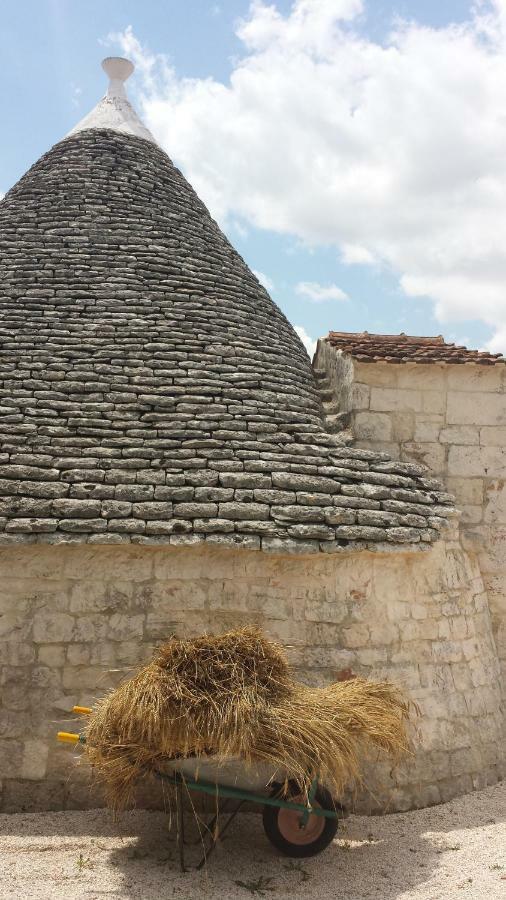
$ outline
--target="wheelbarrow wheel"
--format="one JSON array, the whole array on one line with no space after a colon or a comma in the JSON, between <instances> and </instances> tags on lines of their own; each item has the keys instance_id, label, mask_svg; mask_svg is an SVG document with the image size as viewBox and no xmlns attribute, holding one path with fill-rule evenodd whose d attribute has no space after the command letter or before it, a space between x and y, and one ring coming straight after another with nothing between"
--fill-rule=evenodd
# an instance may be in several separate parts
<instances>
[{"instance_id":1,"label":"wheelbarrow wheel","mask_svg":"<svg viewBox=\"0 0 506 900\"><path fill-rule=\"evenodd\" d=\"M267 838L280 852L289 857L296 858L310 857L319 854L331 843L336 834L338 827L338 818L329 818L312 814L304 827L301 827L301 813L296 810L286 809L265 805L263 809L263 825ZM338 812L339 808L328 791L319 785L311 805ZM283 799L302 804L306 802L303 794L298 786L290 782L288 792L284 794ZM273 796L279 796L279 785L273 792Z\"/></svg>"}]
</instances>

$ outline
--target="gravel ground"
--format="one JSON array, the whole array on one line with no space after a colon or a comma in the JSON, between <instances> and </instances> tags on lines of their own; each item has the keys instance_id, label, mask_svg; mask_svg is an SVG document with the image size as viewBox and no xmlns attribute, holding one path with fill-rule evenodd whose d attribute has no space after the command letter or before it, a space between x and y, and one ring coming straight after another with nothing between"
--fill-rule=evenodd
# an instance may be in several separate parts
<instances>
[{"instance_id":1,"label":"gravel ground","mask_svg":"<svg viewBox=\"0 0 506 900\"><path fill-rule=\"evenodd\" d=\"M506 784L501 784L431 809L373 818L353 816L342 823L337 840L321 856L299 862L278 857L265 837L259 816L249 814L239 815L205 869L182 874L178 870L175 844L168 832L169 818L161 813L140 811L125 814L115 826L106 810L43 813L0 816L0 900L40 900L66 898L93 900L109 897L119 900L161 900L167 898L222 900L256 897L350 900L452 900L506 898ZM187 849L188 862L198 861L198 845Z\"/></svg>"}]
</instances>

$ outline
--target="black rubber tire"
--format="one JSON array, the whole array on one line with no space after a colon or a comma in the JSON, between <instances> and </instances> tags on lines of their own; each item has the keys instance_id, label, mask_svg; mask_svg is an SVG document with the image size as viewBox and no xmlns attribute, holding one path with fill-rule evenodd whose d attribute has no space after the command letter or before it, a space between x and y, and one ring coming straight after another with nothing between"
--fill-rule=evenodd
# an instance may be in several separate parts
<instances>
[{"instance_id":1,"label":"black rubber tire","mask_svg":"<svg viewBox=\"0 0 506 900\"><path fill-rule=\"evenodd\" d=\"M317 855L325 849L333 840L338 830L338 818L325 818L323 831L313 842L301 845L290 842L279 830L278 817L281 811L278 807L266 805L263 808L263 825L266 836L276 849L286 856L293 858L305 858ZM322 808L339 812L340 808L326 789L319 785L314 798ZM297 785L290 783L288 792L284 793L284 799L298 796L301 792ZM279 797L281 788L277 785L271 795Z\"/></svg>"}]
</instances>

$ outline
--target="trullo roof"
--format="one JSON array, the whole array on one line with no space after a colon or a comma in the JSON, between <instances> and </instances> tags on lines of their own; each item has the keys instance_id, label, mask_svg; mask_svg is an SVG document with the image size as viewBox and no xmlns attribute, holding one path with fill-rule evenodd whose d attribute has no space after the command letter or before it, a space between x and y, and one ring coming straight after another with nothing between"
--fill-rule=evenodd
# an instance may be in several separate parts
<instances>
[{"instance_id":1,"label":"trullo roof","mask_svg":"<svg viewBox=\"0 0 506 900\"><path fill-rule=\"evenodd\" d=\"M1 420L0 425L0 541L164 542L190 544L202 541L270 550L336 551L344 547L433 541L449 510L450 498L416 466L391 461L383 454L353 448L325 430L319 394L307 354L294 330L220 230L195 192L141 123L124 94L123 81L131 71L126 61L107 61L111 85L108 94L71 134L51 149L18 181L0 205Z\"/></svg>"}]
</instances>

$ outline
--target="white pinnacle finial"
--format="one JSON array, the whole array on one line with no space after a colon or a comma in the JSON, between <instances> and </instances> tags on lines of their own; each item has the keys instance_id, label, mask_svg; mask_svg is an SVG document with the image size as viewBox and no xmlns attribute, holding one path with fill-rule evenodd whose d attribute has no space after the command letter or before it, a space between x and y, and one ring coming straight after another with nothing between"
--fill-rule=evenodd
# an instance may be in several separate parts
<instances>
[{"instance_id":1,"label":"white pinnacle finial","mask_svg":"<svg viewBox=\"0 0 506 900\"><path fill-rule=\"evenodd\" d=\"M126 96L124 83L134 71L134 65L130 60L119 57L108 57L103 60L101 65L103 69L109 77L110 81L107 93L108 96Z\"/></svg>"},{"instance_id":2,"label":"white pinnacle finial","mask_svg":"<svg viewBox=\"0 0 506 900\"><path fill-rule=\"evenodd\" d=\"M109 129L143 138L151 142L156 143L152 135L144 125L131 105L126 94L124 83L134 71L134 65L130 60L119 57L107 57L102 62L102 67L109 78L109 84L106 94L93 110L86 116L69 132L69 136L88 129Z\"/></svg>"}]
</instances>

